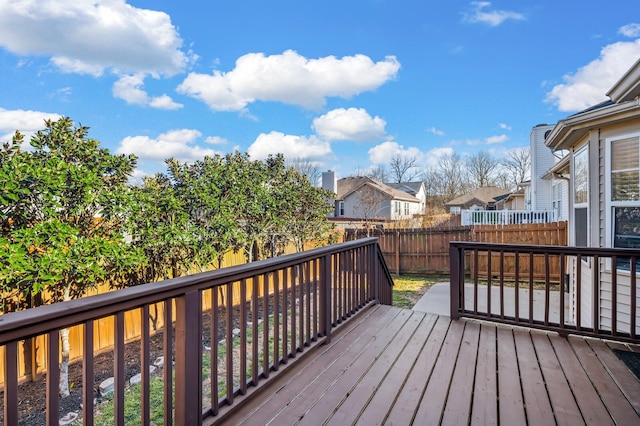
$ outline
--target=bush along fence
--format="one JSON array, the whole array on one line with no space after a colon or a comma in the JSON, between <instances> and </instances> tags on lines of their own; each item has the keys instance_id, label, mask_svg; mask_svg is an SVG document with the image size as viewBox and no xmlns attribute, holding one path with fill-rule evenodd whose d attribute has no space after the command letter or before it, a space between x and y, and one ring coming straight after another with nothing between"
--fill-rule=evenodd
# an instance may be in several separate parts
<instances>
[{"instance_id":1,"label":"bush along fence","mask_svg":"<svg viewBox=\"0 0 640 426\"><path fill-rule=\"evenodd\" d=\"M567 222L558 222L531 224L493 225L414 229L378 229L374 230L350 229L344 231L344 241L363 238L368 235L377 237L387 264L393 274L419 274L450 275L449 245L450 241L461 241L514 244L567 246ZM536 257L533 263L534 277L543 276L545 272L545 257ZM485 253L479 255L477 260L471 258L471 262L476 262L481 271L486 267L489 255ZM559 264L551 264L550 273L553 280L559 280L561 275ZM515 275L514 262L504 265L505 278Z\"/></svg>"}]
</instances>

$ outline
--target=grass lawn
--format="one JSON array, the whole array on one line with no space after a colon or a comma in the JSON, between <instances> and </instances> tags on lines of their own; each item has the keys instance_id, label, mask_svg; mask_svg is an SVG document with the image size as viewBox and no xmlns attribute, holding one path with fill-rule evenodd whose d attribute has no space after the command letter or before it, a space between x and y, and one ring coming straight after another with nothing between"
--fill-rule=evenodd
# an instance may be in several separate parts
<instances>
[{"instance_id":1,"label":"grass lawn","mask_svg":"<svg viewBox=\"0 0 640 426\"><path fill-rule=\"evenodd\" d=\"M393 300L393 306L405 308L412 308L428 289L435 284L439 282L448 281L449 277L429 276L399 275L394 275Z\"/></svg>"}]
</instances>

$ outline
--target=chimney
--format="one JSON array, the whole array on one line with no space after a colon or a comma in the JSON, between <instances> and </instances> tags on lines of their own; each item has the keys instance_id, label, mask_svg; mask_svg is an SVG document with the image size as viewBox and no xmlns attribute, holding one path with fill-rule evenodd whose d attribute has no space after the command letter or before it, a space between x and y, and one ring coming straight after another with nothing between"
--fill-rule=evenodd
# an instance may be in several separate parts
<instances>
[{"instance_id":1,"label":"chimney","mask_svg":"<svg viewBox=\"0 0 640 426\"><path fill-rule=\"evenodd\" d=\"M333 191L334 197L337 193L337 182L335 176L335 172L330 170L322 173L322 188L329 191ZM337 213L336 211L337 207L336 205L335 198L332 197L327 201L334 206L334 211L328 214L328 217L335 217Z\"/></svg>"},{"instance_id":2,"label":"chimney","mask_svg":"<svg viewBox=\"0 0 640 426\"><path fill-rule=\"evenodd\" d=\"M326 171L328 172L323 172L322 175L322 188L326 190L332 191L333 193L337 193L337 184L335 176L335 172L331 170Z\"/></svg>"}]
</instances>

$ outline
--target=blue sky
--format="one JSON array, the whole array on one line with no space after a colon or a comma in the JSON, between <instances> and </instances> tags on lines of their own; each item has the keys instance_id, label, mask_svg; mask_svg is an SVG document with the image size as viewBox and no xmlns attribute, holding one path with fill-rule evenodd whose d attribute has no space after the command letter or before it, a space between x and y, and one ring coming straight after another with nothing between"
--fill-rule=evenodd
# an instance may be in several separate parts
<instances>
[{"instance_id":1,"label":"blue sky","mask_svg":"<svg viewBox=\"0 0 640 426\"><path fill-rule=\"evenodd\" d=\"M321 169L334 169L340 177L387 162L396 154L415 156L422 168L434 167L440 155L452 152L465 156L484 149L499 157L512 149L528 146L531 127L541 123L554 123L572 113L606 99L605 93L640 56L640 10L635 0L562 0L472 2L468 1L350 0L316 2L296 0L202 2L166 0L0 0L0 141L9 140L16 128L28 135L43 127L43 119L64 115L90 128L90 136L115 153L135 153L139 158L136 177L165 170L163 160L171 156L189 162L208 155L239 150L258 160L276 152L317 163Z\"/></svg>"}]
</instances>

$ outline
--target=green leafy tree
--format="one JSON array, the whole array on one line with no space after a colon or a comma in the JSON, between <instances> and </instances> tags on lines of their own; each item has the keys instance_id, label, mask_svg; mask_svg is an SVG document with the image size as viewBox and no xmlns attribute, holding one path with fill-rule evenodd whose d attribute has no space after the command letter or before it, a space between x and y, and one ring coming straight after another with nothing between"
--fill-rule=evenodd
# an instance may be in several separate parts
<instances>
[{"instance_id":1,"label":"green leafy tree","mask_svg":"<svg viewBox=\"0 0 640 426\"><path fill-rule=\"evenodd\" d=\"M181 276L187 273L191 266L193 254L197 251L197 242L194 234L196 230L190 220L184 198L180 198L173 183L169 177L163 174L156 174L155 176L145 177L141 186L133 189L134 206L133 213L128 219L128 231L132 236L132 245L143 253L146 260L145 264L139 271L139 275L131 280L137 284L157 281Z\"/></svg>"},{"instance_id":2,"label":"green leafy tree","mask_svg":"<svg viewBox=\"0 0 640 426\"><path fill-rule=\"evenodd\" d=\"M234 194L239 188L236 178L228 169L225 157L217 155L191 163L181 163L172 159L167 161L169 172L179 197L183 200L190 220L194 228L193 232L197 245L197 249L192 258L194 266L202 270L210 268L214 260L218 262L216 266L221 267L222 259L225 253L230 250L238 231L237 225L234 218L238 208L237 204L238 198Z\"/></svg>"},{"instance_id":3,"label":"green leafy tree","mask_svg":"<svg viewBox=\"0 0 640 426\"><path fill-rule=\"evenodd\" d=\"M274 201L269 186L269 175L273 172L265 162L250 160L249 155L237 153L225 155L225 165L229 180L230 200L235 207L234 218L237 227L237 231L234 236L234 249L244 251L247 263L260 259L259 249L275 225L274 208Z\"/></svg>"},{"instance_id":4,"label":"green leafy tree","mask_svg":"<svg viewBox=\"0 0 640 426\"><path fill-rule=\"evenodd\" d=\"M293 243L297 252L303 251L305 243L312 241L319 241L327 239L329 233L333 228L333 224L327 220L327 216L334 208L328 201L333 197L333 192L314 187L308 179L294 168L290 168L281 171L280 175L274 177L273 192L273 197L276 201L276 209L278 213L278 220L279 228L277 232L285 241Z\"/></svg>"},{"instance_id":5,"label":"green leafy tree","mask_svg":"<svg viewBox=\"0 0 640 426\"><path fill-rule=\"evenodd\" d=\"M142 257L125 242L123 223L129 214L130 196L127 181L134 169L136 162L135 156L114 156L105 149L100 149L98 141L87 138L88 127L75 126L70 118L62 118L56 121L45 120L45 127L30 140L31 150L21 150L22 136L18 131L10 144L5 144L0 153L0 221L1 225L0 246L0 291L23 300L42 292L47 295L45 302L66 301L85 295L86 290L107 279L117 281L142 262ZM61 395L68 395L69 330L62 330Z\"/></svg>"}]
</instances>

